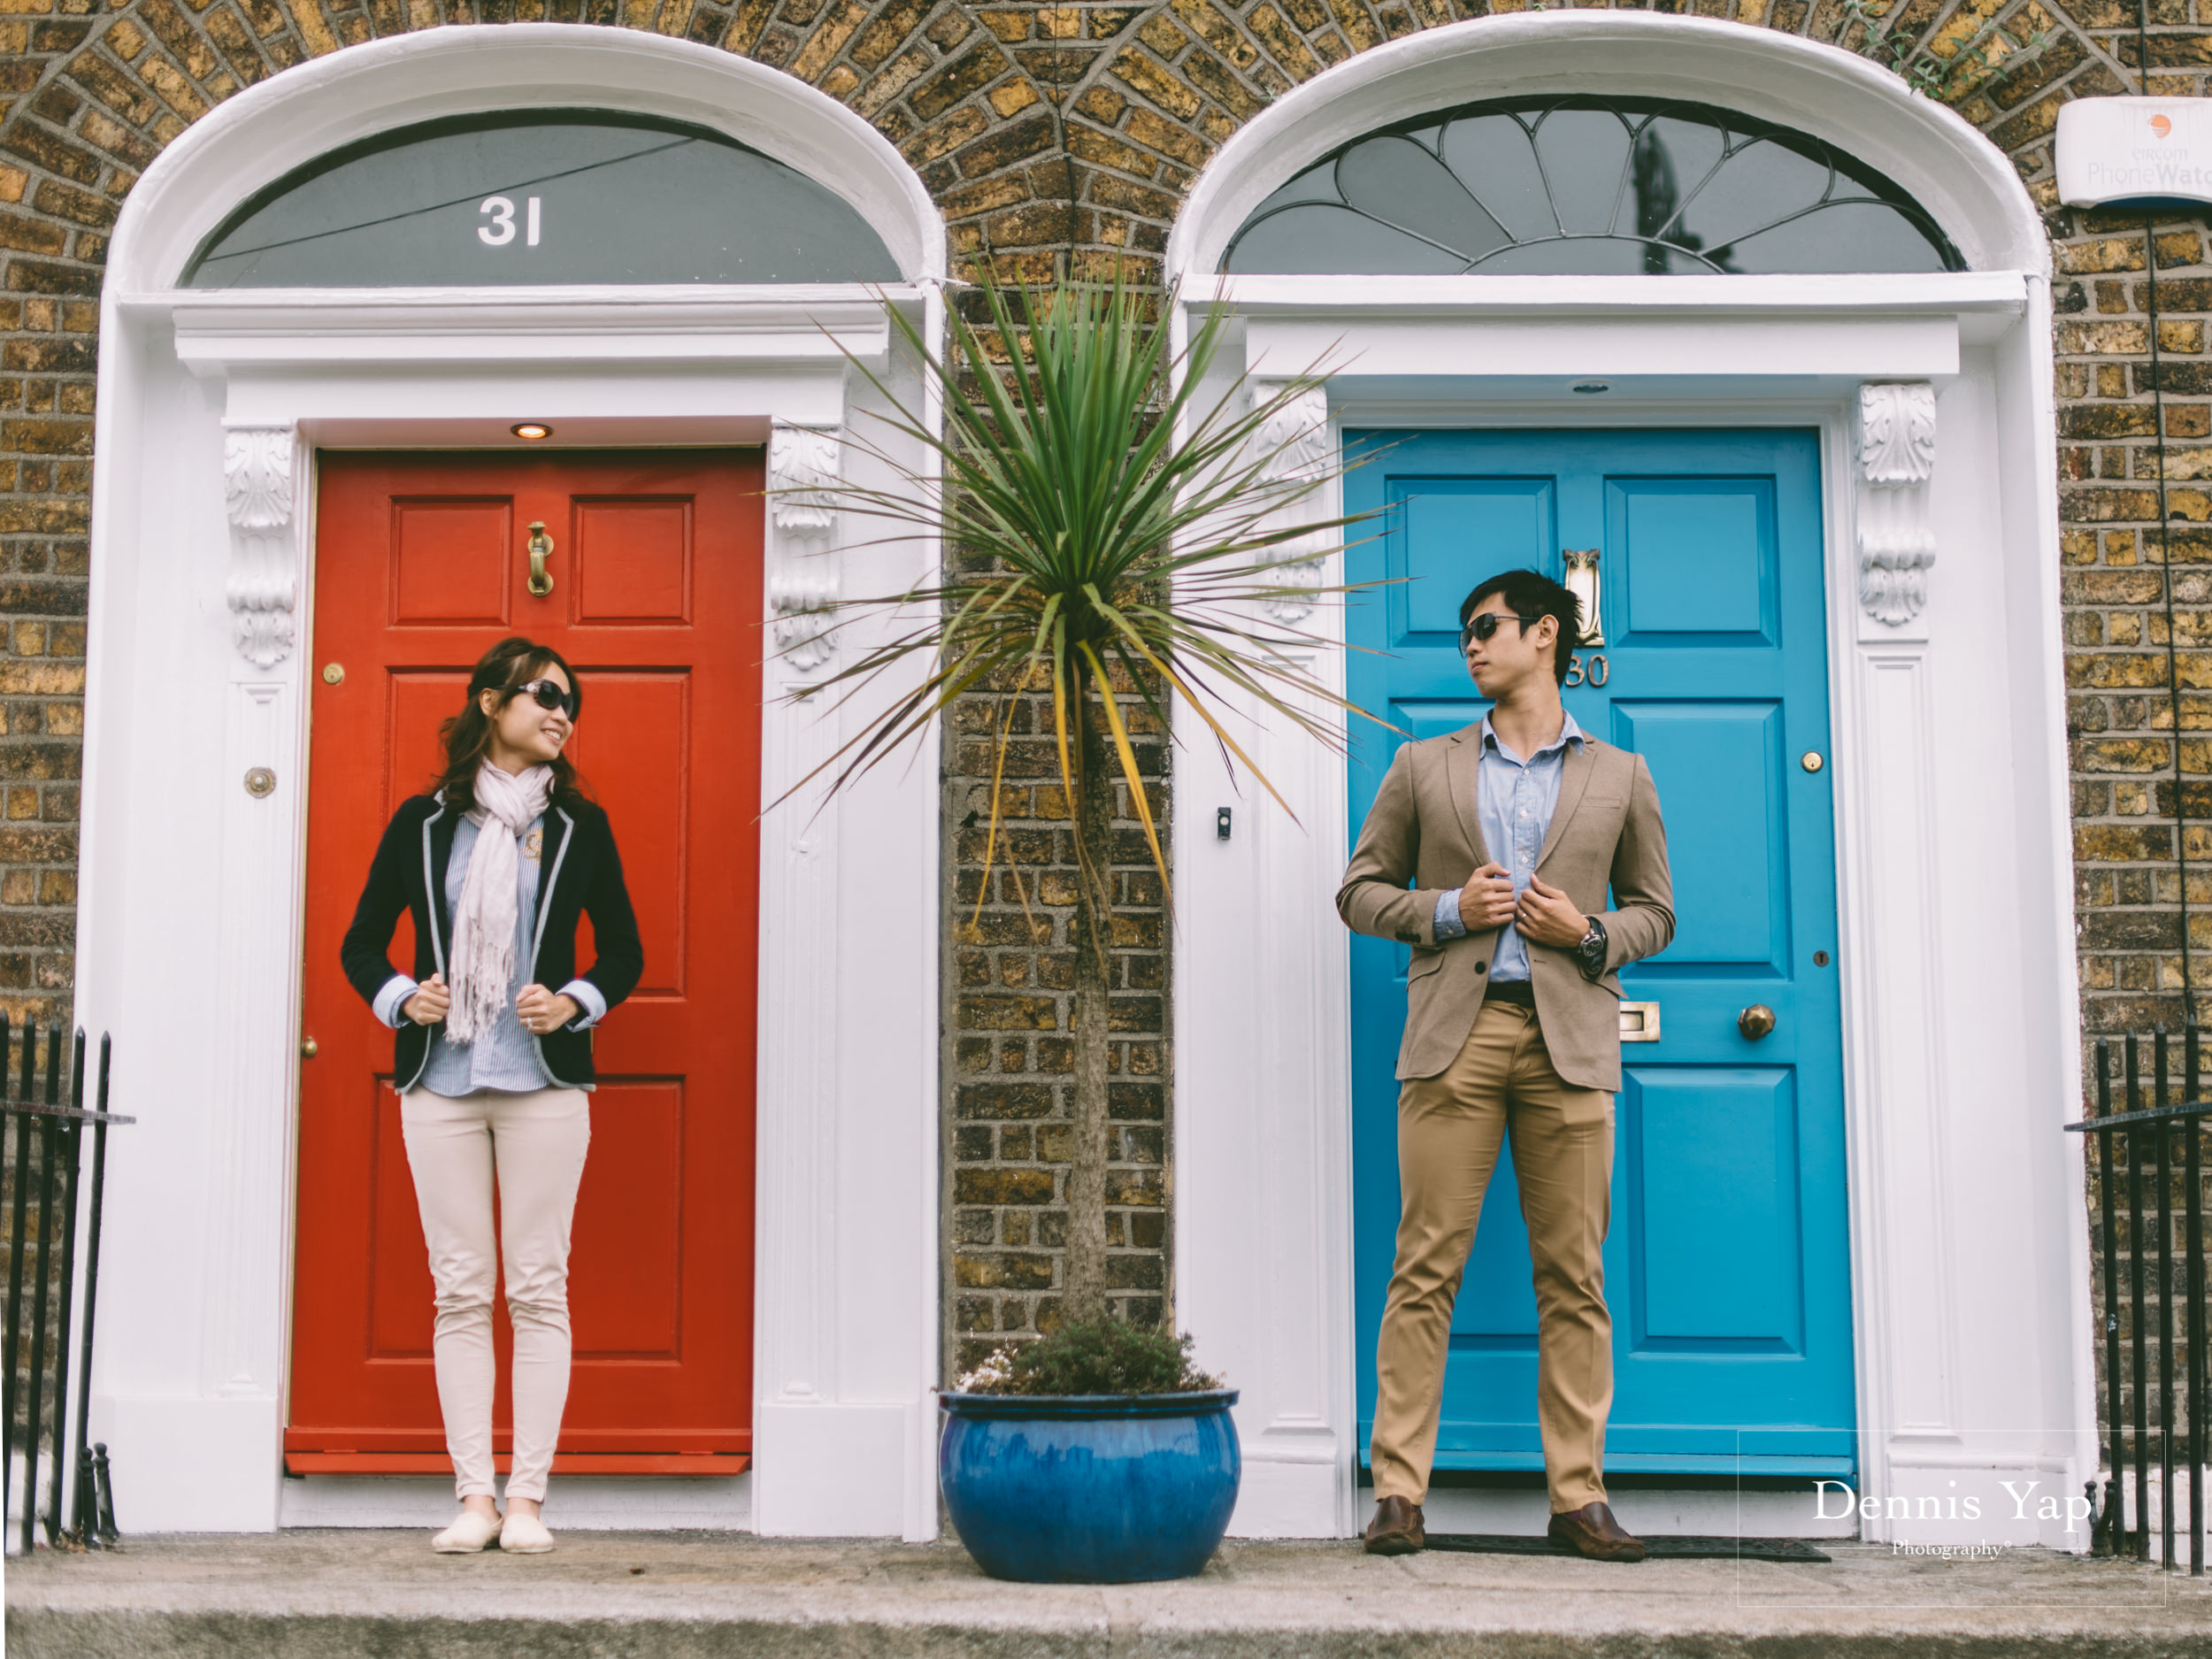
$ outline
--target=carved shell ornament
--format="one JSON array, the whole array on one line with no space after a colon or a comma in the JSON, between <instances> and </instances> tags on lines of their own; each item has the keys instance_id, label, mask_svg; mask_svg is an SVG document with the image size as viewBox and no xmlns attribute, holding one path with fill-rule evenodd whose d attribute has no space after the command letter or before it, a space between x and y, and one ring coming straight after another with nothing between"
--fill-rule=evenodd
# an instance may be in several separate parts
<instances>
[{"instance_id":1,"label":"carved shell ornament","mask_svg":"<svg viewBox=\"0 0 2212 1659\"><path fill-rule=\"evenodd\" d=\"M772 434L770 464L774 518L777 529L805 537L826 536L834 525L834 488L840 474L841 445L839 433L828 429L778 425Z\"/></svg>"},{"instance_id":2,"label":"carved shell ornament","mask_svg":"<svg viewBox=\"0 0 2212 1659\"><path fill-rule=\"evenodd\" d=\"M296 439L290 426L231 427L225 435L225 489L232 545L225 595L233 617L234 643L242 657L260 669L270 669L290 654L294 644L297 584L291 531L294 511Z\"/></svg>"},{"instance_id":3,"label":"carved shell ornament","mask_svg":"<svg viewBox=\"0 0 2212 1659\"><path fill-rule=\"evenodd\" d=\"M1270 458L1263 475L1265 486L1287 496L1300 485L1325 474L1332 449L1325 388L1313 385L1284 400L1261 426L1258 442ZM1317 532L1279 545L1265 557L1279 595L1263 602L1268 613L1285 624L1302 623L1315 609L1313 592L1323 581L1322 560L1329 550L1329 537ZM1253 396L1263 403L1276 394L1279 383L1256 382Z\"/></svg>"},{"instance_id":4,"label":"carved shell ornament","mask_svg":"<svg viewBox=\"0 0 2212 1659\"><path fill-rule=\"evenodd\" d=\"M1935 408L1932 385L1925 382L1869 384L1861 388L1863 477L1872 485L1895 485L1926 482L1932 475L1935 444Z\"/></svg>"},{"instance_id":5,"label":"carved shell ornament","mask_svg":"<svg viewBox=\"0 0 2212 1659\"><path fill-rule=\"evenodd\" d=\"M292 509L292 436L287 428L234 428L226 434L225 476L229 519L234 526L242 529L272 529L289 523Z\"/></svg>"},{"instance_id":6,"label":"carved shell ornament","mask_svg":"<svg viewBox=\"0 0 2212 1659\"><path fill-rule=\"evenodd\" d=\"M1858 510L1859 598L1868 616L1890 627L1901 627L1913 620L1926 604L1928 571L1936 558L1931 486L1935 456L1936 410L1933 388L1929 382L1889 382L1862 385L1858 408Z\"/></svg>"},{"instance_id":7,"label":"carved shell ornament","mask_svg":"<svg viewBox=\"0 0 2212 1659\"><path fill-rule=\"evenodd\" d=\"M780 662L787 668L808 673L826 664L834 652L831 627L840 588L836 563L826 549L836 524L834 489L840 480L842 440L838 430L779 424L772 430L769 457L772 518L778 535L769 586Z\"/></svg>"}]
</instances>

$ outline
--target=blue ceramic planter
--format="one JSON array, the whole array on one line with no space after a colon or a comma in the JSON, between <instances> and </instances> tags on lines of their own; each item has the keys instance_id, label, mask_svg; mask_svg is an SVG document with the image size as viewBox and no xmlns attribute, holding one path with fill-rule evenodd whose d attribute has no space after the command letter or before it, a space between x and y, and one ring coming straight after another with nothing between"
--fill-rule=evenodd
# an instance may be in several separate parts
<instances>
[{"instance_id":1,"label":"blue ceramic planter","mask_svg":"<svg viewBox=\"0 0 2212 1659\"><path fill-rule=\"evenodd\" d=\"M987 1574L1026 1582L1120 1583L1186 1578L1202 1571L1225 1532L1240 1482L1240 1450L1230 1410L1239 1393L1225 1390L1148 1396L1015 1396L955 1392L940 1396L948 1418L939 1453L941 1486L959 1538Z\"/></svg>"}]
</instances>

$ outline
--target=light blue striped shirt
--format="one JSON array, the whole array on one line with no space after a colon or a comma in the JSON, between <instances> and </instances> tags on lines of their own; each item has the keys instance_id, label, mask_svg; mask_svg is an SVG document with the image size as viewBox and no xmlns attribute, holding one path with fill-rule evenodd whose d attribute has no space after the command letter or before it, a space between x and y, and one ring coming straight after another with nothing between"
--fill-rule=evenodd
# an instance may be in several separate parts
<instances>
[{"instance_id":1,"label":"light blue striped shirt","mask_svg":"<svg viewBox=\"0 0 2212 1659\"><path fill-rule=\"evenodd\" d=\"M1479 823L1491 858L1510 871L1517 902L1530 882L1556 809L1567 748L1581 749L1586 738L1571 715L1563 710L1563 726L1558 737L1525 761L1498 738L1486 714L1480 726L1477 784ZM1501 930L1489 975L1492 981L1527 981L1531 976L1525 941L1510 922ZM1434 933L1439 941L1463 937L1469 931L1459 919L1459 888L1440 894L1434 912Z\"/></svg>"}]
</instances>

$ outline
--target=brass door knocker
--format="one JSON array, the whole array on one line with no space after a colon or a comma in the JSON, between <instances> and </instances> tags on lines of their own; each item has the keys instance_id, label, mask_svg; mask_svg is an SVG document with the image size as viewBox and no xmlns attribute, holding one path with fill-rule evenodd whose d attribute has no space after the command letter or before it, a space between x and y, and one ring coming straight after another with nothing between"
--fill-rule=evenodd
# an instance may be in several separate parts
<instances>
[{"instance_id":1,"label":"brass door knocker","mask_svg":"<svg viewBox=\"0 0 2212 1659\"><path fill-rule=\"evenodd\" d=\"M551 595L555 583L546 566L547 557L554 551L554 544L542 521L533 521L529 526L531 534L527 546L530 557L530 569L527 582L528 591L534 596L542 597Z\"/></svg>"}]
</instances>

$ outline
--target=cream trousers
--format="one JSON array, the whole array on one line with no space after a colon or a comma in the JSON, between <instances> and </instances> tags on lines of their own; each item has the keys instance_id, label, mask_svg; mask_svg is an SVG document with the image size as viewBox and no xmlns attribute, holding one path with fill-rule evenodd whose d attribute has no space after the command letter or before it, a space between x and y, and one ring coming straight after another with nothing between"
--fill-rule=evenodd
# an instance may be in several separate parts
<instances>
[{"instance_id":1,"label":"cream trousers","mask_svg":"<svg viewBox=\"0 0 2212 1659\"><path fill-rule=\"evenodd\" d=\"M433 1360L457 1495L494 1495L493 1414L495 1378L491 1307L502 1257L513 1345L513 1434L508 1497L543 1501L567 1394L572 1355L566 1278L572 1220L589 1140L588 1095L576 1088L549 1088L524 1094L482 1090L455 1098L417 1088L402 1095L402 1124L437 1295ZM494 1179L499 1195L498 1238L495 1240Z\"/></svg>"}]
</instances>

